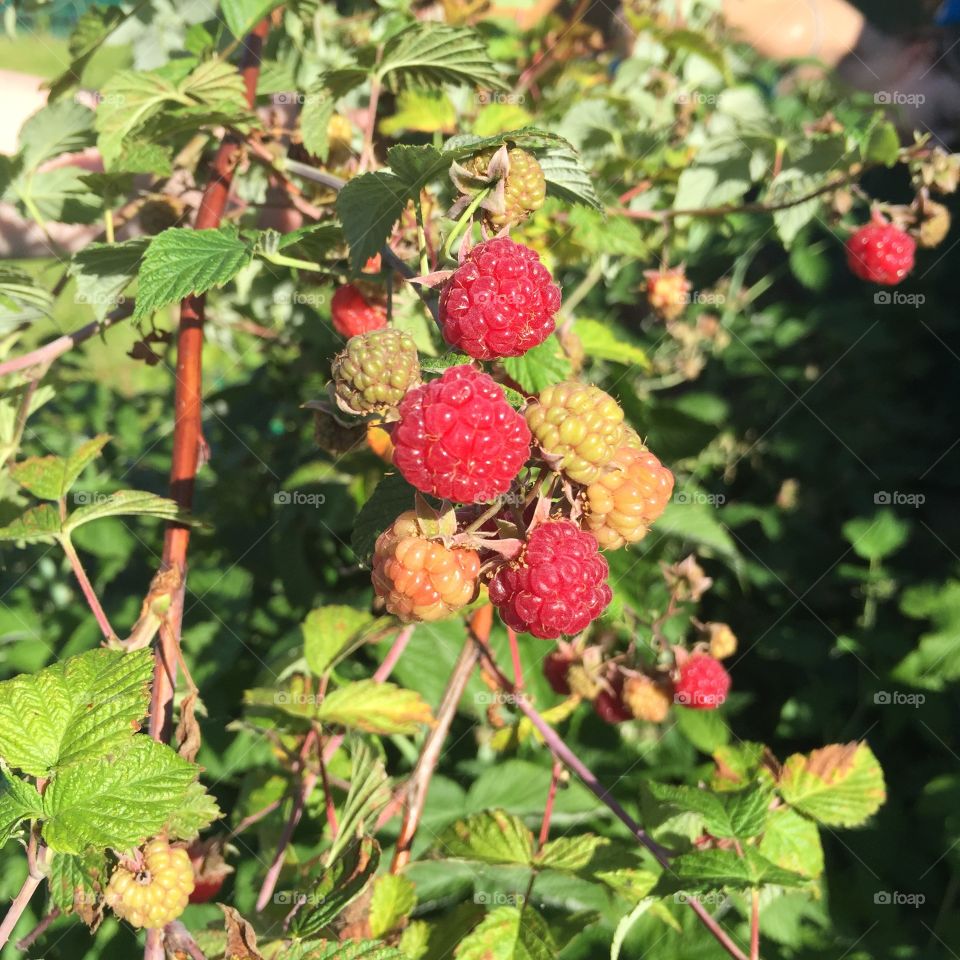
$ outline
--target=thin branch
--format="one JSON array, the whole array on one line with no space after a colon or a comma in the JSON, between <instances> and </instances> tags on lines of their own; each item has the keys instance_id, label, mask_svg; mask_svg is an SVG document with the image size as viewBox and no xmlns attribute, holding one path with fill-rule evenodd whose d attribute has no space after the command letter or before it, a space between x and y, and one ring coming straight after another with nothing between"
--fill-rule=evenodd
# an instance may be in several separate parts
<instances>
[{"instance_id":1,"label":"thin branch","mask_svg":"<svg viewBox=\"0 0 960 960\"><path fill-rule=\"evenodd\" d=\"M62 915L59 907L54 906L40 921L29 934L17 941L15 945L17 950L25 952L42 936L53 922Z\"/></svg>"},{"instance_id":2,"label":"thin branch","mask_svg":"<svg viewBox=\"0 0 960 960\"><path fill-rule=\"evenodd\" d=\"M206 960L205 955L185 925L181 921L177 920L167 924L164 928L164 933L166 945L174 955L186 954L193 960Z\"/></svg>"},{"instance_id":3,"label":"thin branch","mask_svg":"<svg viewBox=\"0 0 960 960\"><path fill-rule=\"evenodd\" d=\"M102 633L107 641L113 641L117 639L114 631L84 568L77 552L68 536L61 536L59 541L69 561L86 600L97 621Z\"/></svg>"},{"instance_id":4,"label":"thin branch","mask_svg":"<svg viewBox=\"0 0 960 960\"><path fill-rule=\"evenodd\" d=\"M471 631L481 657L487 667L496 678L503 691L511 695L513 703L531 722L553 754L578 776L588 788L628 829L665 869L670 869L670 852L652 839L612 796L551 726L536 710L523 694L518 692L497 664L486 637L475 631ZM687 901L704 925L730 956L738 960L749 960L743 952L705 908L693 897Z\"/></svg>"},{"instance_id":5,"label":"thin branch","mask_svg":"<svg viewBox=\"0 0 960 960\"><path fill-rule=\"evenodd\" d=\"M41 874L30 872L25 880L19 892L11 904L0 926L0 950L6 944L43 878Z\"/></svg>"},{"instance_id":6,"label":"thin branch","mask_svg":"<svg viewBox=\"0 0 960 960\"><path fill-rule=\"evenodd\" d=\"M163 943L163 930L158 928L148 929L144 954L144 960L165 960L166 952Z\"/></svg>"},{"instance_id":7,"label":"thin branch","mask_svg":"<svg viewBox=\"0 0 960 960\"><path fill-rule=\"evenodd\" d=\"M759 949L760 931L759 927L760 909L760 894L759 889L755 888L752 891L751 924L750 949L750 960L759 960Z\"/></svg>"},{"instance_id":8,"label":"thin branch","mask_svg":"<svg viewBox=\"0 0 960 960\"><path fill-rule=\"evenodd\" d=\"M469 636L452 671L438 709L435 723L426 737L417 763L407 785L405 814L395 848L395 853L389 872L396 874L403 870L410 858L411 848L422 817L432 776L438 763L451 725L464 691L478 658L478 651ZM487 621L485 629L488 636L491 618L486 616L486 606L473 616L474 629L482 632Z\"/></svg>"}]
</instances>

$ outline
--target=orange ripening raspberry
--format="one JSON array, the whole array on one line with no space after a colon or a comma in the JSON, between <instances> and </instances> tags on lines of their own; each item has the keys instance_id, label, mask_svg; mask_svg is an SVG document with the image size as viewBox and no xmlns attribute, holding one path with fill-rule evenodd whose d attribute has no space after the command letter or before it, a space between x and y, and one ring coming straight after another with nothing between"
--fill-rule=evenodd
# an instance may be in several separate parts
<instances>
[{"instance_id":1,"label":"orange ripening raspberry","mask_svg":"<svg viewBox=\"0 0 960 960\"><path fill-rule=\"evenodd\" d=\"M171 847L166 841L157 839L147 844L142 850L142 865L139 870L121 865L112 874L105 895L106 902L117 915L135 927L160 928L173 921L183 912L194 889L194 869L187 851L179 847Z\"/></svg>"},{"instance_id":2,"label":"orange ripening raspberry","mask_svg":"<svg viewBox=\"0 0 960 960\"><path fill-rule=\"evenodd\" d=\"M671 321L679 317L688 304L691 285L687 279L683 267L645 272L647 300L652 311L663 320Z\"/></svg>"},{"instance_id":3,"label":"orange ripening raspberry","mask_svg":"<svg viewBox=\"0 0 960 960\"><path fill-rule=\"evenodd\" d=\"M617 549L629 543L637 542L645 536L650 526L663 512L672 494L675 479L670 470L663 466L653 453L633 447L621 447L607 468L586 490L585 526L596 538L603 549Z\"/></svg>"},{"instance_id":4,"label":"orange ripening raspberry","mask_svg":"<svg viewBox=\"0 0 960 960\"><path fill-rule=\"evenodd\" d=\"M476 596L480 562L478 554L470 549L445 547L443 543L423 536L414 511L408 511L400 516L378 539L375 547L372 579L377 596L383 600L387 611L405 622L439 620L469 604Z\"/></svg>"}]
</instances>

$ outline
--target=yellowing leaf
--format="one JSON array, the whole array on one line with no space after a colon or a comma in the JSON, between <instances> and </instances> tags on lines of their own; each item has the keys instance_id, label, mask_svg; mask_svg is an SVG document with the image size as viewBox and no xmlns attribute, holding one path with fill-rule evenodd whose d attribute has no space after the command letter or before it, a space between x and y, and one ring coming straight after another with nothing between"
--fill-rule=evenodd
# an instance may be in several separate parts
<instances>
[{"instance_id":1,"label":"yellowing leaf","mask_svg":"<svg viewBox=\"0 0 960 960\"><path fill-rule=\"evenodd\" d=\"M885 802L886 794L882 770L877 760L865 742L853 742L846 744L834 744L814 751L808 755L794 754L785 763L778 786L785 801L797 811L823 824L851 827L863 824Z\"/></svg>"},{"instance_id":2,"label":"yellowing leaf","mask_svg":"<svg viewBox=\"0 0 960 960\"><path fill-rule=\"evenodd\" d=\"M339 688L328 694L317 707L315 717L322 722L340 725L371 733L386 734L414 734L422 724L431 724L433 719L429 706L417 692L404 689L390 683L377 683L372 680L362 680Z\"/></svg>"}]
</instances>

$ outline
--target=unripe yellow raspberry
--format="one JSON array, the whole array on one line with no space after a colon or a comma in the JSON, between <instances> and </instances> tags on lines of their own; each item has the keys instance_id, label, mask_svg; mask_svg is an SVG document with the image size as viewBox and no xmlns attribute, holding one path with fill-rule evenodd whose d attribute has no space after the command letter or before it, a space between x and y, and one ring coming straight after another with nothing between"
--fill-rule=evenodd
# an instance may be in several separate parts
<instances>
[{"instance_id":1,"label":"unripe yellow raspberry","mask_svg":"<svg viewBox=\"0 0 960 960\"><path fill-rule=\"evenodd\" d=\"M136 927L160 928L173 921L183 912L194 889L194 870L187 851L179 847L172 847L164 840L156 839L147 844L141 852L142 864L140 870L122 865L117 867L111 877L105 893L106 902L118 916Z\"/></svg>"},{"instance_id":2,"label":"unripe yellow raspberry","mask_svg":"<svg viewBox=\"0 0 960 960\"><path fill-rule=\"evenodd\" d=\"M504 196L504 210L498 214L484 209L482 220L491 233L521 222L543 205L546 194L546 181L540 164L533 155L519 148L514 148L509 151L509 172L503 184ZM463 163L466 168L479 176L484 176L496 151L488 150Z\"/></svg>"},{"instance_id":3,"label":"unripe yellow raspberry","mask_svg":"<svg viewBox=\"0 0 960 960\"><path fill-rule=\"evenodd\" d=\"M377 596L383 600L387 610L405 622L439 620L469 604L476 595L480 564L478 553L470 549L446 547L442 542L425 538L414 511L408 511L400 516L378 539L375 547L372 579Z\"/></svg>"},{"instance_id":4,"label":"unripe yellow raspberry","mask_svg":"<svg viewBox=\"0 0 960 960\"><path fill-rule=\"evenodd\" d=\"M709 643L709 654L717 660L722 660L731 656L736 652L738 643L736 636L728 624L720 622L708 622L703 625L703 632Z\"/></svg>"},{"instance_id":5,"label":"unripe yellow raspberry","mask_svg":"<svg viewBox=\"0 0 960 960\"><path fill-rule=\"evenodd\" d=\"M624 683L623 700L633 715L638 719L653 723L662 723L666 718L673 701L673 692L671 684L658 682L647 676L629 676Z\"/></svg>"},{"instance_id":6,"label":"unripe yellow raspberry","mask_svg":"<svg viewBox=\"0 0 960 960\"><path fill-rule=\"evenodd\" d=\"M607 469L586 489L585 526L597 539L603 549L617 549L628 543L638 542L646 535L651 524L662 514L673 491L674 477L670 470L662 465L656 456L647 450L632 447L621 447Z\"/></svg>"},{"instance_id":7,"label":"unripe yellow raspberry","mask_svg":"<svg viewBox=\"0 0 960 960\"><path fill-rule=\"evenodd\" d=\"M569 479L582 484L591 484L614 456L624 439L624 414L615 399L597 387L573 381L567 381L548 387L526 408L525 415L528 426L544 453Z\"/></svg>"}]
</instances>

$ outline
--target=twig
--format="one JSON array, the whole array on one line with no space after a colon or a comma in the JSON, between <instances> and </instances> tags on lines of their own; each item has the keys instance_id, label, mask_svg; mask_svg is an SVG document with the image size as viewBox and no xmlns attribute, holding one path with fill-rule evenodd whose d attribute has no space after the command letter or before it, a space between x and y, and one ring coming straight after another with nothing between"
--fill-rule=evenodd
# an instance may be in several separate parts
<instances>
[{"instance_id":1,"label":"twig","mask_svg":"<svg viewBox=\"0 0 960 960\"><path fill-rule=\"evenodd\" d=\"M759 889L755 888L752 891L751 924L750 949L750 960L759 960L759 936L760 896Z\"/></svg>"},{"instance_id":2,"label":"twig","mask_svg":"<svg viewBox=\"0 0 960 960\"><path fill-rule=\"evenodd\" d=\"M226 836L225 840L229 841L273 812L281 805L282 799L278 798L265 806L265 807L242 819Z\"/></svg>"},{"instance_id":3,"label":"twig","mask_svg":"<svg viewBox=\"0 0 960 960\"><path fill-rule=\"evenodd\" d=\"M542 849L548 840L554 804L560 777L564 766L560 761L555 759L552 767L550 784L538 841L538 851Z\"/></svg>"},{"instance_id":4,"label":"twig","mask_svg":"<svg viewBox=\"0 0 960 960\"><path fill-rule=\"evenodd\" d=\"M475 641L481 657L504 691L511 695L516 706L533 724L553 754L577 775L590 790L628 829L665 869L670 869L670 852L652 839L612 796L583 762L578 758L554 729L542 717L522 693L518 693L496 662L486 637L471 629ZM748 958L704 907L694 897L686 901L712 935L735 960L748 960Z\"/></svg>"},{"instance_id":5,"label":"twig","mask_svg":"<svg viewBox=\"0 0 960 960\"><path fill-rule=\"evenodd\" d=\"M86 600L106 640L111 641L116 640L116 635L83 566L79 556L76 550L68 536L61 536L59 541L69 561Z\"/></svg>"},{"instance_id":6,"label":"twig","mask_svg":"<svg viewBox=\"0 0 960 960\"><path fill-rule=\"evenodd\" d=\"M372 165L375 159L373 145L379 101L381 90L381 82L379 76L375 75L371 81L371 85L368 109L365 121L363 142L359 162L359 171L362 173Z\"/></svg>"},{"instance_id":7,"label":"twig","mask_svg":"<svg viewBox=\"0 0 960 960\"><path fill-rule=\"evenodd\" d=\"M171 497L186 511L191 507L202 439L202 362L205 297L189 296L181 305L178 335L175 399L175 421L170 482ZM172 731L172 709L179 651L185 585L181 585L161 632L157 647L150 713L150 731L156 739L168 741ZM235 162L240 150L240 141L231 136L221 144L212 163L210 176L196 216L195 229L218 227L225 211L231 187ZM269 20L263 19L246 40L241 73L245 84L248 106L254 107L263 40L269 29ZM185 584L187 552L190 538L190 526L173 523L166 528L163 555L163 568L179 570Z\"/></svg>"},{"instance_id":8,"label":"twig","mask_svg":"<svg viewBox=\"0 0 960 960\"><path fill-rule=\"evenodd\" d=\"M70 334L64 335L28 353L0 363L0 376L4 376L37 366L48 366L55 360L75 347L109 328L132 314L133 310L133 301L129 300L102 320L93 322Z\"/></svg>"},{"instance_id":9,"label":"twig","mask_svg":"<svg viewBox=\"0 0 960 960\"><path fill-rule=\"evenodd\" d=\"M148 929L144 954L144 960L165 960L166 952L163 943L163 930L157 928L153 929Z\"/></svg>"},{"instance_id":10,"label":"twig","mask_svg":"<svg viewBox=\"0 0 960 960\"><path fill-rule=\"evenodd\" d=\"M403 870L410 858L412 844L417 832L423 812L430 783L459 703L478 658L478 651L469 636L453 669L437 712L436 721L425 740L417 763L407 785L405 813L397 840L390 872L396 874ZM472 629L488 636L492 620L488 604L475 613L471 621Z\"/></svg>"},{"instance_id":11,"label":"twig","mask_svg":"<svg viewBox=\"0 0 960 960\"><path fill-rule=\"evenodd\" d=\"M185 925L178 919L164 926L164 932L166 944L172 954L178 955L184 953L194 960L206 960L205 955Z\"/></svg>"},{"instance_id":12,"label":"twig","mask_svg":"<svg viewBox=\"0 0 960 960\"><path fill-rule=\"evenodd\" d=\"M5 945L41 882L43 878L41 874L30 872L25 880L19 892L11 904L0 926L0 950Z\"/></svg>"},{"instance_id":13,"label":"twig","mask_svg":"<svg viewBox=\"0 0 960 960\"><path fill-rule=\"evenodd\" d=\"M54 906L40 921L28 935L17 941L15 945L18 950L25 952L44 934L49 927L61 914L60 908Z\"/></svg>"},{"instance_id":14,"label":"twig","mask_svg":"<svg viewBox=\"0 0 960 960\"><path fill-rule=\"evenodd\" d=\"M514 677L514 688L518 691L522 691L524 687L523 670L516 633L511 627L507 628L508 641L511 655Z\"/></svg>"}]
</instances>

